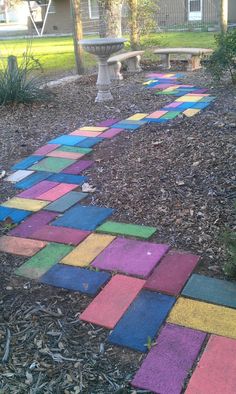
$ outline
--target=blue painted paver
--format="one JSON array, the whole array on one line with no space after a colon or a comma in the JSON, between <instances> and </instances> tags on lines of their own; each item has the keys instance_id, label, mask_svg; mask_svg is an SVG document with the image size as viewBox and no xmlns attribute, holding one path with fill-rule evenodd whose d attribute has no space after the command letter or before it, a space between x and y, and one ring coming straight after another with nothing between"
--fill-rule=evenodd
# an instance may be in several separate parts
<instances>
[{"instance_id":1,"label":"blue painted paver","mask_svg":"<svg viewBox=\"0 0 236 394\"><path fill-rule=\"evenodd\" d=\"M16 170L24 170L31 166L32 165L38 162L44 158L44 156L30 156L17 163L13 166L12 165L11 170L15 171Z\"/></svg>"},{"instance_id":2,"label":"blue painted paver","mask_svg":"<svg viewBox=\"0 0 236 394\"><path fill-rule=\"evenodd\" d=\"M48 144L58 144L72 146L77 146L75 145L82 141L87 138L86 137L78 136L66 135L62 135L48 142Z\"/></svg>"},{"instance_id":3,"label":"blue painted paver","mask_svg":"<svg viewBox=\"0 0 236 394\"><path fill-rule=\"evenodd\" d=\"M50 269L41 277L40 282L46 284L67 289L81 292L92 296L96 295L102 286L111 278L111 274L106 272L89 270L78 267L67 266L62 264L56 264Z\"/></svg>"},{"instance_id":4,"label":"blue painted paver","mask_svg":"<svg viewBox=\"0 0 236 394\"><path fill-rule=\"evenodd\" d=\"M92 147L97 144L103 141L103 139L98 137L90 137L86 138L82 141L77 143L76 146L85 148L89 148Z\"/></svg>"},{"instance_id":5,"label":"blue painted paver","mask_svg":"<svg viewBox=\"0 0 236 394\"><path fill-rule=\"evenodd\" d=\"M58 226L62 226L67 227L84 230L92 231L96 229L98 225L99 225L109 217L114 211L113 209L94 206L83 206L78 204L70 209L62 216L54 221L52 225Z\"/></svg>"},{"instance_id":6,"label":"blue painted paver","mask_svg":"<svg viewBox=\"0 0 236 394\"><path fill-rule=\"evenodd\" d=\"M7 219L7 218L11 218L11 220L15 223L19 223L33 212L29 211L12 208L4 207L5 206L0 206L0 221L3 221Z\"/></svg>"},{"instance_id":7,"label":"blue painted paver","mask_svg":"<svg viewBox=\"0 0 236 394\"><path fill-rule=\"evenodd\" d=\"M207 108L210 104L210 102L198 102L194 104L192 108L195 109L202 109L200 110Z\"/></svg>"},{"instance_id":8,"label":"blue painted paver","mask_svg":"<svg viewBox=\"0 0 236 394\"><path fill-rule=\"evenodd\" d=\"M233 308L236 308L236 283L218 279L196 274L193 274L190 278L183 290L181 294L187 297L225 306Z\"/></svg>"},{"instance_id":9,"label":"blue painted paver","mask_svg":"<svg viewBox=\"0 0 236 394\"><path fill-rule=\"evenodd\" d=\"M17 182L14 186L18 189L27 189L35 185L41 181L48 179L53 173L41 171L40 172L36 172L21 181Z\"/></svg>"},{"instance_id":10,"label":"blue painted paver","mask_svg":"<svg viewBox=\"0 0 236 394\"><path fill-rule=\"evenodd\" d=\"M147 345L148 340L153 340L157 332L160 328L169 312L175 301L174 297L150 291L143 290L137 297L115 327L109 337L109 342L119 345L128 347L134 350L145 352L148 350Z\"/></svg>"},{"instance_id":11,"label":"blue painted paver","mask_svg":"<svg viewBox=\"0 0 236 394\"><path fill-rule=\"evenodd\" d=\"M50 181L58 182L63 183L76 184L80 185L87 181L89 177L85 176L76 175L61 173L57 173L52 175L47 179Z\"/></svg>"}]
</instances>

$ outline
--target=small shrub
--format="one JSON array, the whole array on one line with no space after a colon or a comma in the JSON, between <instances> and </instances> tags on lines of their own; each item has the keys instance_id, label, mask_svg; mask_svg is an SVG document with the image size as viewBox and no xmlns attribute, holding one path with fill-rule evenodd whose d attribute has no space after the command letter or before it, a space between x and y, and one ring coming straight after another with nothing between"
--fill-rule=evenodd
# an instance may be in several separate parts
<instances>
[{"instance_id":1,"label":"small shrub","mask_svg":"<svg viewBox=\"0 0 236 394\"><path fill-rule=\"evenodd\" d=\"M227 231L224 236L225 244L227 248L228 259L224 265L223 269L225 274L230 277L234 279L236 279L236 232L231 231Z\"/></svg>"},{"instance_id":2,"label":"small shrub","mask_svg":"<svg viewBox=\"0 0 236 394\"><path fill-rule=\"evenodd\" d=\"M19 103L29 103L31 102L45 100L49 98L49 94L39 87L42 83L42 80L38 72L41 68L40 64L37 59L34 58L29 49L23 54L21 61L18 64L16 57L10 56L2 60L0 67L0 105Z\"/></svg>"},{"instance_id":3,"label":"small shrub","mask_svg":"<svg viewBox=\"0 0 236 394\"><path fill-rule=\"evenodd\" d=\"M223 77L228 73L230 74L232 82L236 85L236 29L227 32L219 34L215 38L217 46L215 50L206 62L206 68L211 74L214 79L219 80Z\"/></svg>"}]
</instances>

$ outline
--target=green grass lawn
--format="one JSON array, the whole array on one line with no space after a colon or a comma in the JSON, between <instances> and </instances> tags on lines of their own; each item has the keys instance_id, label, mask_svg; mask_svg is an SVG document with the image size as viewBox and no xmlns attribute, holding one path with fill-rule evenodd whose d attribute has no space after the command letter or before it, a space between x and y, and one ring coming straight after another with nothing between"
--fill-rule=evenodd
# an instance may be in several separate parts
<instances>
[{"instance_id":1,"label":"green grass lawn","mask_svg":"<svg viewBox=\"0 0 236 394\"><path fill-rule=\"evenodd\" d=\"M31 42L24 39L6 40L0 40L0 56L5 57L12 55L21 57L27 46L32 46L31 51L35 58L39 60L45 72L73 69L74 65L73 42L72 37L56 37L52 38L34 38ZM197 47L214 48L214 33L192 32L169 32L167 33L163 33L151 34L142 38L142 46L146 49L150 47L175 47L180 46L185 47ZM88 69L92 67L97 63L94 57L85 53L85 64ZM129 43L127 43L125 48L129 49ZM150 52L147 52L147 57L150 58Z\"/></svg>"}]
</instances>

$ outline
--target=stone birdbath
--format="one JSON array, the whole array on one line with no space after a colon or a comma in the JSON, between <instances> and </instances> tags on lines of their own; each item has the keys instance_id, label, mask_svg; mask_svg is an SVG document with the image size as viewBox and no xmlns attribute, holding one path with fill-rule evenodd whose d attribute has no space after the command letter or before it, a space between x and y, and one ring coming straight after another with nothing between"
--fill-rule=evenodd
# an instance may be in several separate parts
<instances>
[{"instance_id":1,"label":"stone birdbath","mask_svg":"<svg viewBox=\"0 0 236 394\"><path fill-rule=\"evenodd\" d=\"M97 82L98 92L95 102L99 102L114 100L110 90L110 84L111 84L108 66L107 60L109 59L110 55L122 49L126 40L122 38L101 38L97 39L83 39L78 42L81 44L85 51L97 56L99 65Z\"/></svg>"}]
</instances>

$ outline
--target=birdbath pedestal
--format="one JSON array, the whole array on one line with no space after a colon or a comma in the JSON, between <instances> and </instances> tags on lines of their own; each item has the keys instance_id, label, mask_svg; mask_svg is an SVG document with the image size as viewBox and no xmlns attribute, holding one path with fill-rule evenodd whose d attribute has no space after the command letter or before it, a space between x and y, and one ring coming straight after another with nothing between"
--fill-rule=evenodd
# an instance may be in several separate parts
<instances>
[{"instance_id":1,"label":"birdbath pedestal","mask_svg":"<svg viewBox=\"0 0 236 394\"><path fill-rule=\"evenodd\" d=\"M79 41L79 44L81 44L85 51L86 51L97 56L99 65L97 82L98 92L95 102L100 102L114 100L110 90L110 84L111 84L108 66L107 60L109 59L110 55L122 49L126 40L122 38L100 38L98 39L84 39Z\"/></svg>"}]
</instances>

